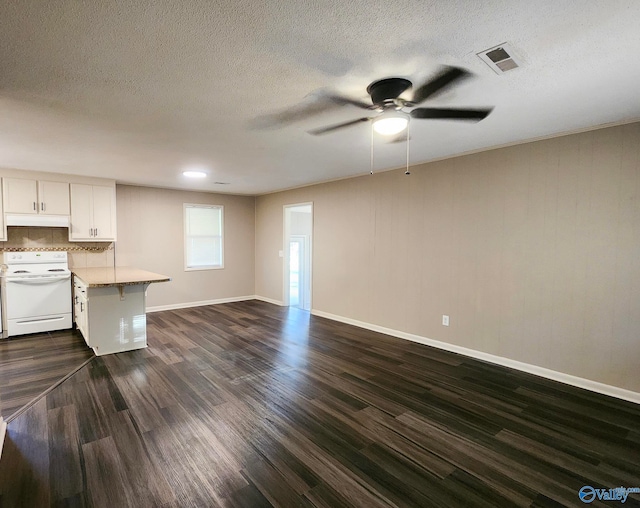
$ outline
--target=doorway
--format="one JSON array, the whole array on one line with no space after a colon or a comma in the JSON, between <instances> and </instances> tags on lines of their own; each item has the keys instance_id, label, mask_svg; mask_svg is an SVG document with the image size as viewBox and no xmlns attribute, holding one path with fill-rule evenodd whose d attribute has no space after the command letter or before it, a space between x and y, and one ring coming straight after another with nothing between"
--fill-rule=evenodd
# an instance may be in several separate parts
<instances>
[{"instance_id":1,"label":"doorway","mask_svg":"<svg viewBox=\"0 0 640 508\"><path fill-rule=\"evenodd\" d=\"M312 240L313 220L312 203L304 203L284 206L284 247L283 286L284 302L286 306L296 307L309 311L311 307Z\"/></svg>"}]
</instances>

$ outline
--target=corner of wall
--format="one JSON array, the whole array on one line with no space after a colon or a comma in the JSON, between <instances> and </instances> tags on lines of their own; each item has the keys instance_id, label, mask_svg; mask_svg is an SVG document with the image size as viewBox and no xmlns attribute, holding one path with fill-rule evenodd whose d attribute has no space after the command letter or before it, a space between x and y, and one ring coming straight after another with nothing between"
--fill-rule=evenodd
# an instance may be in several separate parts
<instances>
[{"instance_id":1,"label":"corner of wall","mask_svg":"<svg viewBox=\"0 0 640 508\"><path fill-rule=\"evenodd\" d=\"M257 233L258 229L257 202L258 196L253 196L254 220L254 266L253 289L253 294L255 294L257 289L258 258L258 238Z\"/></svg>"}]
</instances>

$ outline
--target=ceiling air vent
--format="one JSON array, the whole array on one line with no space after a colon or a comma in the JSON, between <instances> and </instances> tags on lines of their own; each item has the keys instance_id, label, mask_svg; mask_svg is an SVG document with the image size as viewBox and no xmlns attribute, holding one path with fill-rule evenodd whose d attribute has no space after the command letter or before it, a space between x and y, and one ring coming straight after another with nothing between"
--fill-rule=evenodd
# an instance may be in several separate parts
<instances>
[{"instance_id":1,"label":"ceiling air vent","mask_svg":"<svg viewBox=\"0 0 640 508\"><path fill-rule=\"evenodd\" d=\"M515 53L508 43L504 43L502 44L481 52L476 55L498 74L502 74L513 69L520 67L520 58L515 55Z\"/></svg>"}]
</instances>

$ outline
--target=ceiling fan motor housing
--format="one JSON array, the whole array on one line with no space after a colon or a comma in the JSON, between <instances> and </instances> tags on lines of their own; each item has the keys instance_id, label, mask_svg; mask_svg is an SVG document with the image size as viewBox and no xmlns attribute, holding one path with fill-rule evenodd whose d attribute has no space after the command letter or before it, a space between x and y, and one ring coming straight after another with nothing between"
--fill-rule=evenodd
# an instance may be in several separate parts
<instances>
[{"instance_id":1,"label":"ceiling fan motor housing","mask_svg":"<svg viewBox=\"0 0 640 508\"><path fill-rule=\"evenodd\" d=\"M433 108L415 107L437 93L450 87L464 78L471 76L469 72L464 69L456 67L445 67L440 73L426 82L414 89L411 101L400 98L401 94L413 86L411 81L403 78L393 77L372 82L366 89L372 100L372 105L335 94L330 96L331 100L340 104L351 104L363 109L378 112L373 116L368 116L309 131L310 134L317 135L329 133L364 122L373 121L374 129L385 135L390 135L402 131L406 126L409 118L422 119L447 120L480 121L490 114L493 108L466 109L454 108ZM405 112L404 108L413 108Z\"/></svg>"},{"instance_id":2,"label":"ceiling fan motor housing","mask_svg":"<svg viewBox=\"0 0 640 508\"><path fill-rule=\"evenodd\" d=\"M388 78L373 82L368 86L367 91L370 95L373 103L377 105L382 105L397 98L401 94L412 86L412 83L408 80L401 78Z\"/></svg>"}]
</instances>

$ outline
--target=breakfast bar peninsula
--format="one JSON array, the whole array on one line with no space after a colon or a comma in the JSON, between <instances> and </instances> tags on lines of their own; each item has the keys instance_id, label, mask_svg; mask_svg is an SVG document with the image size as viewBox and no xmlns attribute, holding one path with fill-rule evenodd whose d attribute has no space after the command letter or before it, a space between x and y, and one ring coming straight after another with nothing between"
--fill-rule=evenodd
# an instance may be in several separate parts
<instances>
[{"instance_id":1,"label":"breakfast bar peninsula","mask_svg":"<svg viewBox=\"0 0 640 508\"><path fill-rule=\"evenodd\" d=\"M77 328L82 334L88 346L92 348L97 356L144 348L147 346L146 327L146 290L151 283L166 282L172 280L167 276L131 267L99 267L95 268L73 268L73 288L74 318Z\"/></svg>"}]
</instances>

